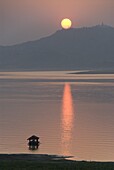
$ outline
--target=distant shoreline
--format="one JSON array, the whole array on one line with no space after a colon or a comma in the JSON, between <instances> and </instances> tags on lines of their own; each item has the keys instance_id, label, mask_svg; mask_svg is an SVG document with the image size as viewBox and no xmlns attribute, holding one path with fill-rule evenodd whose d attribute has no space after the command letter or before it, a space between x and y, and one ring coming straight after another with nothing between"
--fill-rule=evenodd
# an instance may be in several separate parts
<instances>
[{"instance_id":1,"label":"distant shoreline","mask_svg":"<svg viewBox=\"0 0 114 170\"><path fill-rule=\"evenodd\" d=\"M89 69L91 70L82 70L84 69L78 70L80 69L74 70L55 70L57 69L53 70L47 70L39 69L41 70L33 69L0 69L0 73L5 72L66 72L66 74L114 74L114 70L110 69L104 70L96 70L98 69L94 70Z\"/></svg>"},{"instance_id":2,"label":"distant shoreline","mask_svg":"<svg viewBox=\"0 0 114 170\"><path fill-rule=\"evenodd\" d=\"M69 73L67 74L114 74L114 70L89 70L85 71L81 71Z\"/></svg>"}]
</instances>

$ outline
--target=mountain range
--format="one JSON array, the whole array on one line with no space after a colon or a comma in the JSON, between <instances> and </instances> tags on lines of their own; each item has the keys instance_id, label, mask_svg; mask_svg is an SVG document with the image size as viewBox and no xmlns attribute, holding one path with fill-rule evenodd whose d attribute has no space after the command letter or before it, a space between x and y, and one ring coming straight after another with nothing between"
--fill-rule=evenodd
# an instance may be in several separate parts
<instances>
[{"instance_id":1,"label":"mountain range","mask_svg":"<svg viewBox=\"0 0 114 170\"><path fill-rule=\"evenodd\" d=\"M0 70L65 70L88 69L104 69L113 68L114 66L114 28L110 26L104 25L98 25L93 27L73 28L66 30L62 29L57 31L53 34L50 36L34 41L32 41L16 45L8 46L0 46Z\"/></svg>"}]
</instances>

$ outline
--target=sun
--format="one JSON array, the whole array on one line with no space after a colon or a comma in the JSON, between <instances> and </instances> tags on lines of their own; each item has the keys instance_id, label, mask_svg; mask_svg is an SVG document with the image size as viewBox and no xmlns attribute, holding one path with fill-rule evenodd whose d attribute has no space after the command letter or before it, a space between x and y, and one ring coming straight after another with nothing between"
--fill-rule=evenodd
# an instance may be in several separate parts
<instances>
[{"instance_id":1,"label":"sun","mask_svg":"<svg viewBox=\"0 0 114 170\"><path fill-rule=\"evenodd\" d=\"M71 28L72 24L72 21L70 19L66 18L61 21L61 25L63 29L67 29Z\"/></svg>"}]
</instances>

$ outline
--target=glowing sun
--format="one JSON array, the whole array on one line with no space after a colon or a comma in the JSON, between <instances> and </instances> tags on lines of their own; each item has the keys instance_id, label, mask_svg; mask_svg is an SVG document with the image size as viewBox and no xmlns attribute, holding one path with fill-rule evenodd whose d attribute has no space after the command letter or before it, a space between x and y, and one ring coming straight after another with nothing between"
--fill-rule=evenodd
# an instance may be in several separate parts
<instances>
[{"instance_id":1,"label":"glowing sun","mask_svg":"<svg viewBox=\"0 0 114 170\"><path fill-rule=\"evenodd\" d=\"M71 28L72 24L72 21L70 19L66 18L61 21L61 25L63 29L67 29Z\"/></svg>"}]
</instances>

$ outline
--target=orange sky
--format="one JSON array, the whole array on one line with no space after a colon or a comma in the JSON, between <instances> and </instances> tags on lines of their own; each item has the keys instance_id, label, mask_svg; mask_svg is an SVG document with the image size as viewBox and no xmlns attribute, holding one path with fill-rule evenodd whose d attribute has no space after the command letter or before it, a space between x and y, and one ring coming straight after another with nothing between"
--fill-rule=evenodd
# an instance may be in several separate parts
<instances>
[{"instance_id":1,"label":"orange sky","mask_svg":"<svg viewBox=\"0 0 114 170\"><path fill-rule=\"evenodd\" d=\"M56 30L61 29L60 24L61 19L65 18L66 17L70 18L73 22L73 27L90 26L94 25L99 24L103 21L106 25L107 24L114 26L114 0L31 0L33 1L27 0L0 0L0 38L1 36L0 44L12 44L19 43L25 41L31 40L38 39L41 37L51 34L56 31Z\"/></svg>"}]
</instances>

